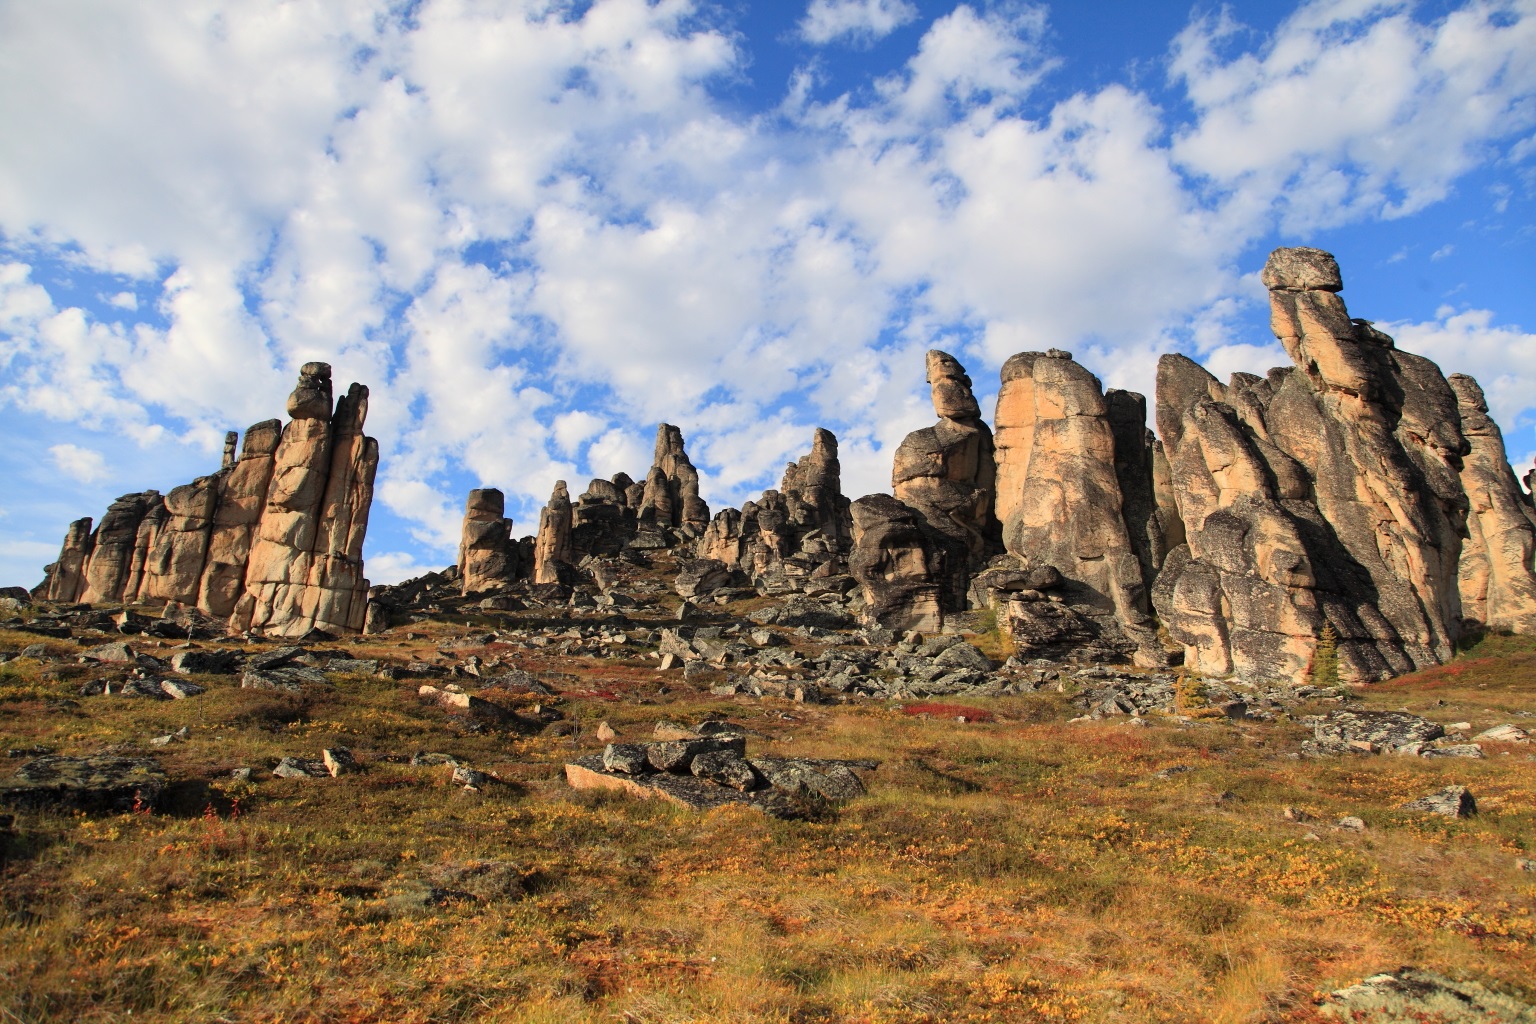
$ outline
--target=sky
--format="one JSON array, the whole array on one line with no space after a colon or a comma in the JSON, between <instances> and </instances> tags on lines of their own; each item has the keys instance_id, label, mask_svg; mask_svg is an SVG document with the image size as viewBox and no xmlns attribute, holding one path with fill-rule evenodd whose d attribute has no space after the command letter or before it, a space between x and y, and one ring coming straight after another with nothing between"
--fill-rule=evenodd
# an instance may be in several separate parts
<instances>
[{"instance_id":1,"label":"sky","mask_svg":"<svg viewBox=\"0 0 1536 1024\"><path fill-rule=\"evenodd\" d=\"M713 509L757 496L824 426L838 434L848 495L888 490L892 452L907 432L932 423L922 352L942 347L965 363L989 412L1003 361L1015 351L1066 348L1108 385L1151 393L1157 356L1181 350L1220 375L1284 365L1257 274L1274 246L1311 244L1339 256L1348 306L1413 350L1482 382L1521 476L1536 456L1536 0L1189 4L1139 0L1063 3L846 0L0 0L0 566L0 585L36 585L73 518L100 515L117 494L172 487L217 469L224 431L280 415L301 363L319 358L372 390L368 427L383 451L365 556L373 582L393 582L453 563L466 491L501 487L518 534L531 533L554 482L646 473L658 421L679 424Z\"/></svg>"}]
</instances>

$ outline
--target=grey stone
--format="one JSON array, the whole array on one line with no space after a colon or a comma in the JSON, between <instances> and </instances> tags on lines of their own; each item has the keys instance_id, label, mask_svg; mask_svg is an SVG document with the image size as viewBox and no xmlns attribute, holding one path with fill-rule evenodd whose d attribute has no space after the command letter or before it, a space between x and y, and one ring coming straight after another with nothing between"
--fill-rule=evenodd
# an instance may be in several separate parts
<instances>
[{"instance_id":1,"label":"grey stone","mask_svg":"<svg viewBox=\"0 0 1536 1024\"><path fill-rule=\"evenodd\" d=\"M744 792L756 788L758 781L757 775L751 764L736 749L722 749L700 754L691 761L691 772L697 778Z\"/></svg>"},{"instance_id":2,"label":"grey stone","mask_svg":"<svg viewBox=\"0 0 1536 1024\"><path fill-rule=\"evenodd\" d=\"M81 757L44 756L23 764L14 777L0 784L0 803L24 807L67 806L90 812L123 812L152 809L168 782L168 776L154 759L100 753Z\"/></svg>"},{"instance_id":3,"label":"grey stone","mask_svg":"<svg viewBox=\"0 0 1536 1024\"><path fill-rule=\"evenodd\" d=\"M1418 811L1454 818L1466 818L1477 814L1476 802L1469 790L1465 786L1453 785L1404 804L1402 809Z\"/></svg>"},{"instance_id":4,"label":"grey stone","mask_svg":"<svg viewBox=\"0 0 1536 1024\"><path fill-rule=\"evenodd\" d=\"M206 692L206 688L186 680L172 680L168 679L160 681L159 685L163 693L174 699L183 699L199 695Z\"/></svg>"},{"instance_id":5,"label":"grey stone","mask_svg":"<svg viewBox=\"0 0 1536 1024\"><path fill-rule=\"evenodd\" d=\"M332 777L329 769L323 761L293 757L284 757L273 770L273 776L279 778L327 778Z\"/></svg>"},{"instance_id":6,"label":"grey stone","mask_svg":"<svg viewBox=\"0 0 1536 1024\"><path fill-rule=\"evenodd\" d=\"M608 744L602 755L602 764L605 770L633 775L642 774L650 771L649 753L647 744Z\"/></svg>"}]
</instances>

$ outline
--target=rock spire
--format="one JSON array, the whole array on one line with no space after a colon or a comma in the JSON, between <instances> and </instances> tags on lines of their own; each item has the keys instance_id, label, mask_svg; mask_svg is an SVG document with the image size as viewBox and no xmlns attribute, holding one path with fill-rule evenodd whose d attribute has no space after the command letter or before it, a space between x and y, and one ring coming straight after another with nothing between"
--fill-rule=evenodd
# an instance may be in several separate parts
<instances>
[{"instance_id":1,"label":"rock spire","mask_svg":"<svg viewBox=\"0 0 1536 1024\"><path fill-rule=\"evenodd\" d=\"M358 631L363 625L368 585L363 576L362 550L378 460L378 443L362 434L367 409L368 389L355 383L332 411L330 365L307 362L287 403L291 422L265 421L248 428L237 460L232 436L227 436L221 470L160 495L156 490L126 495L114 501L93 533L88 518L72 523L58 562L48 567L41 593L52 600L100 603L184 604L229 621L231 630L254 629L282 636L301 636L313 630Z\"/></svg>"}]
</instances>

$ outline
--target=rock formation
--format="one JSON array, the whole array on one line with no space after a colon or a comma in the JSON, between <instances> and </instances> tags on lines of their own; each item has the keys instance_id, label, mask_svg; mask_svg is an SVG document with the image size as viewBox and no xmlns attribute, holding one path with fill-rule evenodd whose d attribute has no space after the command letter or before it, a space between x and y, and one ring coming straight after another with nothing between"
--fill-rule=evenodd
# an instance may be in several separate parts
<instances>
[{"instance_id":1,"label":"rock formation","mask_svg":"<svg viewBox=\"0 0 1536 1024\"><path fill-rule=\"evenodd\" d=\"M994 553L998 542L994 503L996 470L991 429L984 423L968 377L956 359L944 352L931 349L926 356L927 378L938 423L909 434L897 449L893 464L892 487L896 498L920 512L932 527L964 543L972 567L979 567Z\"/></svg>"},{"instance_id":2,"label":"rock formation","mask_svg":"<svg viewBox=\"0 0 1536 1024\"><path fill-rule=\"evenodd\" d=\"M255 529L266 507L266 493L272 477L273 459L282 431L281 421L274 419L252 425L245 433L239 459L222 475L208 558L204 569L198 607L203 613L219 618L228 618L244 590L245 573Z\"/></svg>"},{"instance_id":3,"label":"rock formation","mask_svg":"<svg viewBox=\"0 0 1536 1024\"><path fill-rule=\"evenodd\" d=\"M162 496L156 490L127 495L115 500L93 534L88 519L72 523L58 562L48 567L42 593L53 601L194 605L206 614L229 618L230 628L297 637L313 630L357 631L364 623L367 588L361 557L378 458L377 442L361 434L367 407L367 389L355 383L332 412L330 366L308 362L287 405L292 421L284 428L274 419L249 428L238 460L233 459L234 441L226 439L222 469Z\"/></svg>"},{"instance_id":4,"label":"rock formation","mask_svg":"<svg viewBox=\"0 0 1536 1024\"><path fill-rule=\"evenodd\" d=\"M572 508L565 480L559 480L556 484L550 499L541 513L534 554L533 583L538 584L560 583L560 566L573 562L573 551L571 543L572 519Z\"/></svg>"},{"instance_id":5,"label":"rock formation","mask_svg":"<svg viewBox=\"0 0 1536 1024\"><path fill-rule=\"evenodd\" d=\"M640 520L662 527L682 529L691 536L698 537L708 525L710 518L708 506L699 496L698 474L688 458L680 428L664 423L658 426L654 463L646 478L638 512Z\"/></svg>"},{"instance_id":6,"label":"rock formation","mask_svg":"<svg viewBox=\"0 0 1536 1024\"><path fill-rule=\"evenodd\" d=\"M1326 621L1338 637L1340 665L1346 677L1369 680L1441 663L1452 655L1461 624L1458 570L1468 502L1461 481L1462 457L1469 452L1454 392L1432 362L1399 350L1367 321L1351 320L1337 293L1343 285L1333 257L1315 249L1278 249L1263 273L1271 294L1272 327L1297 366L1272 370L1266 378L1237 373L1225 388L1183 356L1165 356L1159 368L1158 423L1187 543L1171 552L1156 585L1155 603L1168 631L1185 645L1190 664L1204 672L1279 675L1304 671Z\"/></svg>"},{"instance_id":7,"label":"rock formation","mask_svg":"<svg viewBox=\"0 0 1536 1024\"><path fill-rule=\"evenodd\" d=\"M499 590L515 580L518 574L517 548L510 535L514 520L504 517L505 501L503 493L498 488L472 489L466 501L466 510L461 532L458 563L462 594Z\"/></svg>"},{"instance_id":8,"label":"rock formation","mask_svg":"<svg viewBox=\"0 0 1536 1024\"><path fill-rule=\"evenodd\" d=\"M1089 633L1106 649L1122 648L1150 666L1165 663L1148 604L1148 585L1161 560L1162 538L1156 527L1151 448L1145 433L1145 399L1129 392L1112 392L1107 400L1096 377L1072 360L1071 354L1054 349L1046 353L1028 352L1012 356L1003 366L997 408L997 514L1002 521L1004 545L1012 555L1050 565L1064 577L1062 598L1076 613L1072 616L1017 600L1010 602L1010 619L1018 617L1033 644L1055 644L1042 614L1073 636L1084 637L1083 616L1097 624Z\"/></svg>"},{"instance_id":9,"label":"rock formation","mask_svg":"<svg viewBox=\"0 0 1536 1024\"><path fill-rule=\"evenodd\" d=\"M786 467L779 490L767 490L757 501L744 503L742 509L724 508L709 524L697 546L700 557L713 559L746 572L765 593L795 590L812 574L837 572L850 547L852 528L848 502L841 491L836 437L828 430L816 429L811 452Z\"/></svg>"},{"instance_id":10,"label":"rock formation","mask_svg":"<svg viewBox=\"0 0 1536 1024\"><path fill-rule=\"evenodd\" d=\"M85 568L93 551L92 518L86 517L71 523L62 547L59 560L46 568L46 578L39 590L38 596L45 600L60 603L71 603L79 601L85 589Z\"/></svg>"},{"instance_id":11,"label":"rock formation","mask_svg":"<svg viewBox=\"0 0 1536 1024\"><path fill-rule=\"evenodd\" d=\"M1458 401L1462 430L1471 448L1463 461L1460 478L1469 501L1468 536L1461 555L1459 581L1463 617L1495 629L1536 635L1536 574L1533 570L1533 557L1536 553L1536 511L1525 499L1508 460L1501 431L1491 417L1481 388L1471 376L1454 374L1448 379Z\"/></svg>"},{"instance_id":12,"label":"rock formation","mask_svg":"<svg viewBox=\"0 0 1536 1024\"><path fill-rule=\"evenodd\" d=\"M620 472L609 480L593 479L577 501L572 518L572 546L575 551L592 555L609 556L619 553L635 533L637 510L631 503L631 492L635 485L629 475Z\"/></svg>"},{"instance_id":13,"label":"rock formation","mask_svg":"<svg viewBox=\"0 0 1536 1024\"><path fill-rule=\"evenodd\" d=\"M862 497L851 504L853 550L849 558L849 573L860 583L865 599L864 620L895 630L937 630L942 626L946 597L942 582L953 577L950 559L967 557L967 547L929 526L923 514L890 495L879 494Z\"/></svg>"}]
</instances>

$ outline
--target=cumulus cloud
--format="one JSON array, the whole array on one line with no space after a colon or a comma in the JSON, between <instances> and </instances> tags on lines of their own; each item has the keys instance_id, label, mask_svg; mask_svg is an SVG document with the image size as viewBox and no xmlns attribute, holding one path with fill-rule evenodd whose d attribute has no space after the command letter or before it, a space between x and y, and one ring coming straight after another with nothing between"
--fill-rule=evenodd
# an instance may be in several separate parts
<instances>
[{"instance_id":1,"label":"cumulus cloud","mask_svg":"<svg viewBox=\"0 0 1536 1024\"><path fill-rule=\"evenodd\" d=\"M104 479L109 475L104 456L99 451L66 443L52 446L48 449L56 466L70 478L83 483L91 483Z\"/></svg>"},{"instance_id":2,"label":"cumulus cloud","mask_svg":"<svg viewBox=\"0 0 1536 1024\"><path fill-rule=\"evenodd\" d=\"M882 38L901 26L915 20L918 15L917 9L903 0L812 0L798 26L801 38L812 44L821 45L840 40L871 41Z\"/></svg>"},{"instance_id":3,"label":"cumulus cloud","mask_svg":"<svg viewBox=\"0 0 1536 1024\"><path fill-rule=\"evenodd\" d=\"M84 0L0 6L0 128L35 142L0 164L0 406L152 443L213 444L218 430L274 414L302 361L321 358L373 389L369 426L384 448L377 497L436 564L455 549L465 486L500 486L525 524L555 480L644 473L657 420L682 426L712 503L739 502L808 448L813 426L836 429L849 492L887 489L892 447L933 417L921 379L923 349L943 346L966 361L982 392L1005 356L1022 349L1071 348L1111 385L1148 390L1157 353L1181 344L1219 372L1280 362L1276 348L1230 331L1258 298L1248 250L1274 233L1409 214L1446 195L1462 174L1536 125L1536 15L1528 0L1472 2L1431 23L1404 4L1312 1L1256 43L1227 14L1194 20L1171 46L1171 84L1188 113L1113 82L1046 103L1038 86L1057 69L1043 6L960 4L928 25L908 58L884 77L832 98L794 88L772 115L743 114L713 90L751 70L733 38L689 0L600 0L576 9L527 0L428 0L404 14L388 0L296 0L275 17L222 0L165 0L154 9ZM1501 415L1529 416L1518 395L1536 393L1528 334L1479 309L1397 328L1403 346L1470 359ZM905 0L812 0L798 29L810 43L874 40L917 17ZM49 265L104 275L98 308L82 308L45 283Z\"/></svg>"},{"instance_id":4,"label":"cumulus cloud","mask_svg":"<svg viewBox=\"0 0 1536 1024\"><path fill-rule=\"evenodd\" d=\"M1506 432L1531 425L1536 416L1536 335L1515 326L1495 324L1495 313L1482 309L1459 310L1442 305L1433 321L1384 323L1381 328L1392 335L1400 348L1432 358L1446 374L1464 373L1475 377L1483 388L1492 415Z\"/></svg>"}]
</instances>

